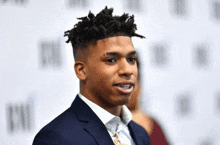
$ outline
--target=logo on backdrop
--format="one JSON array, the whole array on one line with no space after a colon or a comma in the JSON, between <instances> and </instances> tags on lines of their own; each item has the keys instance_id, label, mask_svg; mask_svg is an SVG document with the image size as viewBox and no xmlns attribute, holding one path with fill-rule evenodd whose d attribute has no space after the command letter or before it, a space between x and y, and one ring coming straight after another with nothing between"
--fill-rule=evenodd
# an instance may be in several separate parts
<instances>
[{"instance_id":1,"label":"logo on backdrop","mask_svg":"<svg viewBox=\"0 0 220 145\"><path fill-rule=\"evenodd\" d=\"M220 20L220 1L213 1L212 5L213 9L213 15L216 20Z\"/></svg>"},{"instance_id":2,"label":"logo on backdrop","mask_svg":"<svg viewBox=\"0 0 220 145\"><path fill-rule=\"evenodd\" d=\"M215 111L216 109L216 113L220 115L220 92L218 92L215 98L215 105L213 106L216 106Z\"/></svg>"},{"instance_id":3,"label":"logo on backdrop","mask_svg":"<svg viewBox=\"0 0 220 145\"><path fill-rule=\"evenodd\" d=\"M203 68L208 66L209 64L209 55L207 47L204 45L198 45L194 50L194 59L195 65L199 68Z\"/></svg>"},{"instance_id":4,"label":"logo on backdrop","mask_svg":"<svg viewBox=\"0 0 220 145\"><path fill-rule=\"evenodd\" d=\"M28 3L28 0L0 0L0 4L7 4L20 5L24 5Z\"/></svg>"},{"instance_id":5,"label":"logo on backdrop","mask_svg":"<svg viewBox=\"0 0 220 145\"><path fill-rule=\"evenodd\" d=\"M134 0L136 1L132 0L125 0L125 5L128 10L136 11L137 12L142 11L142 5L140 0Z\"/></svg>"},{"instance_id":6,"label":"logo on backdrop","mask_svg":"<svg viewBox=\"0 0 220 145\"><path fill-rule=\"evenodd\" d=\"M201 137L197 139L196 145L198 144L199 145L214 145L214 140L212 138L206 137Z\"/></svg>"},{"instance_id":7,"label":"logo on backdrop","mask_svg":"<svg viewBox=\"0 0 220 145\"><path fill-rule=\"evenodd\" d=\"M183 16L186 15L186 4L187 6L186 0L173 0L173 13L179 16Z\"/></svg>"},{"instance_id":8,"label":"logo on backdrop","mask_svg":"<svg viewBox=\"0 0 220 145\"><path fill-rule=\"evenodd\" d=\"M162 67L167 65L168 63L168 56L166 46L161 44L158 44L154 45L151 54L152 52L152 62L155 66Z\"/></svg>"},{"instance_id":9,"label":"logo on backdrop","mask_svg":"<svg viewBox=\"0 0 220 145\"><path fill-rule=\"evenodd\" d=\"M45 40L41 41L39 47L40 47L39 50L40 51L39 54L40 54L39 57L39 63L41 68L60 68L62 65L62 61L61 57L62 59L61 52L61 47L59 39L58 40L54 40L50 41Z\"/></svg>"},{"instance_id":10,"label":"logo on backdrop","mask_svg":"<svg viewBox=\"0 0 220 145\"><path fill-rule=\"evenodd\" d=\"M77 8L78 7L82 8L83 7L87 7L88 5L88 0L68 0L67 4L69 8L70 7Z\"/></svg>"},{"instance_id":11,"label":"logo on backdrop","mask_svg":"<svg viewBox=\"0 0 220 145\"><path fill-rule=\"evenodd\" d=\"M180 117L185 117L190 115L192 111L193 107L192 109L192 100L193 96L192 98L191 94L187 93L183 93L185 94L182 94L177 97L176 106L175 110L177 111L177 115L182 116Z\"/></svg>"},{"instance_id":12,"label":"logo on backdrop","mask_svg":"<svg viewBox=\"0 0 220 145\"><path fill-rule=\"evenodd\" d=\"M33 129L34 123L34 94L30 94L29 99L28 97L27 101L21 102L15 102L17 103L11 102L6 105L6 115L7 129L9 133L24 132L29 132Z\"/></svg>"}]
</instances>

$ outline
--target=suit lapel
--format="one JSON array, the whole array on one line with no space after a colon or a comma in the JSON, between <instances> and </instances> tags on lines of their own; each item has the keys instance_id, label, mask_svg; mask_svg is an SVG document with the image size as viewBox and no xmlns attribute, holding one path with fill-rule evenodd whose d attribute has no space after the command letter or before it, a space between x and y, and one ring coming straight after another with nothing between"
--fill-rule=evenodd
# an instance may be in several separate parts
<instances>
[{"instance_id":1,"label":"suit lapel","mask_svg":"<svg viewBox=\"0 0 220 145\"><path fill-rule=\"evenodd\" d=\"M85 131L86 129L96 140L99 145L113 145L113 142L108 132L107 132L105 127L100 127L100 125L94 122L92 122L88 123L85 127Z\"/></svg>"},{"instance_id":2,"label":"suit lapel","mask_svg":"<svg viewBox=\"0 0 220 145\"><path fill-rule=\"evenodd\" d=\"M71 106L71 111L72 109L78 118L80 122L82 122L83 125L85 130L92 135L97 142L97 144L101 145L105 144L106 145L113 145L113 142L105 126L102 122L97 116L86 103L81 100L77 95L72 105Z\"/></svg>"},{"instance_id":3,"label":"suit lapel","mask_svg":"<svg viewBox=\"0 0 220 145\"><path fill-rule=\"evenodd\" d=\"M139 136L139 132L140 132L135 126L134 122L131 121L128 125L129 130L133 140L134 140L135 144L136 145L143 145L142 140L141 142L141 137Z\"/></svg>"}]
</instances>

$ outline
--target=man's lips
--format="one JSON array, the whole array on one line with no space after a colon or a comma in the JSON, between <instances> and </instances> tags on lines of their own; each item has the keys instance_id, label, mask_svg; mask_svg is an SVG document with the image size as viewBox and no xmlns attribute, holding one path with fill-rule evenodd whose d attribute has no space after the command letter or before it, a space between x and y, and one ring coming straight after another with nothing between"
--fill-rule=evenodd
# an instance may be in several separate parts
<instances>
[{"instance_id":1,"label":"man's lips","mask_svg":"<svg viewBox=\"0 0 220 145\"><path fill-rule=\"evenodd\" d=\"M132 82L123 82L115 84L114 83L114 87L116 88L116 90L123 94L131 94L134 88L134 83Z\"/></svg>"}]
</instances>

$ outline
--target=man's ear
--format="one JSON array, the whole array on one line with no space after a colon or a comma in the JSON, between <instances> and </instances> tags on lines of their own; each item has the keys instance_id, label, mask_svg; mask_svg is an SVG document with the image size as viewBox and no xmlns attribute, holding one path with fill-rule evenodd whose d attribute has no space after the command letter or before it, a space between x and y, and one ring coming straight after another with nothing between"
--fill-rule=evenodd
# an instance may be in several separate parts
<instances>
[{"instance_id":1,"label":"man's ear","mask_svg":"<svg viewBox=\"0 0 220 145\"><path fill-rule=\"evenodd\" d=\"M86 80L87 76L86 71L86 64L84 62L80 61L76 61L74 65L75 72L77 77L82 81Z\"/></svg>"}]
</instances>

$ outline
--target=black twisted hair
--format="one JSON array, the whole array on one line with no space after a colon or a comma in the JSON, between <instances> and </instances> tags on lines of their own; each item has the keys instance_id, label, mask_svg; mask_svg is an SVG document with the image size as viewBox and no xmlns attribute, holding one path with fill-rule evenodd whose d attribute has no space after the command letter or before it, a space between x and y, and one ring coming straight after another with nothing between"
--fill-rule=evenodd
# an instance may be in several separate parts
<instances>
[{"instance_id":1,"label":"black twisted hair","mask_svg":"<svg viewBox=\"0 0 220 145\"><path fill-rule=\"evenodd\" d=\"M76 24L74 26L71 30L65 31L64 36L68 37L67 43L71 42L73 49L75 59L76 57L76 51L79 49L87 48L88 44L96 44L97 40L115 36L127 36L131 37L134 36L142 38L144 38L145 37L134 32L137 30L136 25L135 23L134 25L134 15L130 16L129 15L125 13L121 16L112 16L113 10L113 8L108 9L106 5L105 9L104 9L95 16L93 13L89 12L88 16L77 18L82 21L80 21Z\"/></svg>"}]
</instances>

